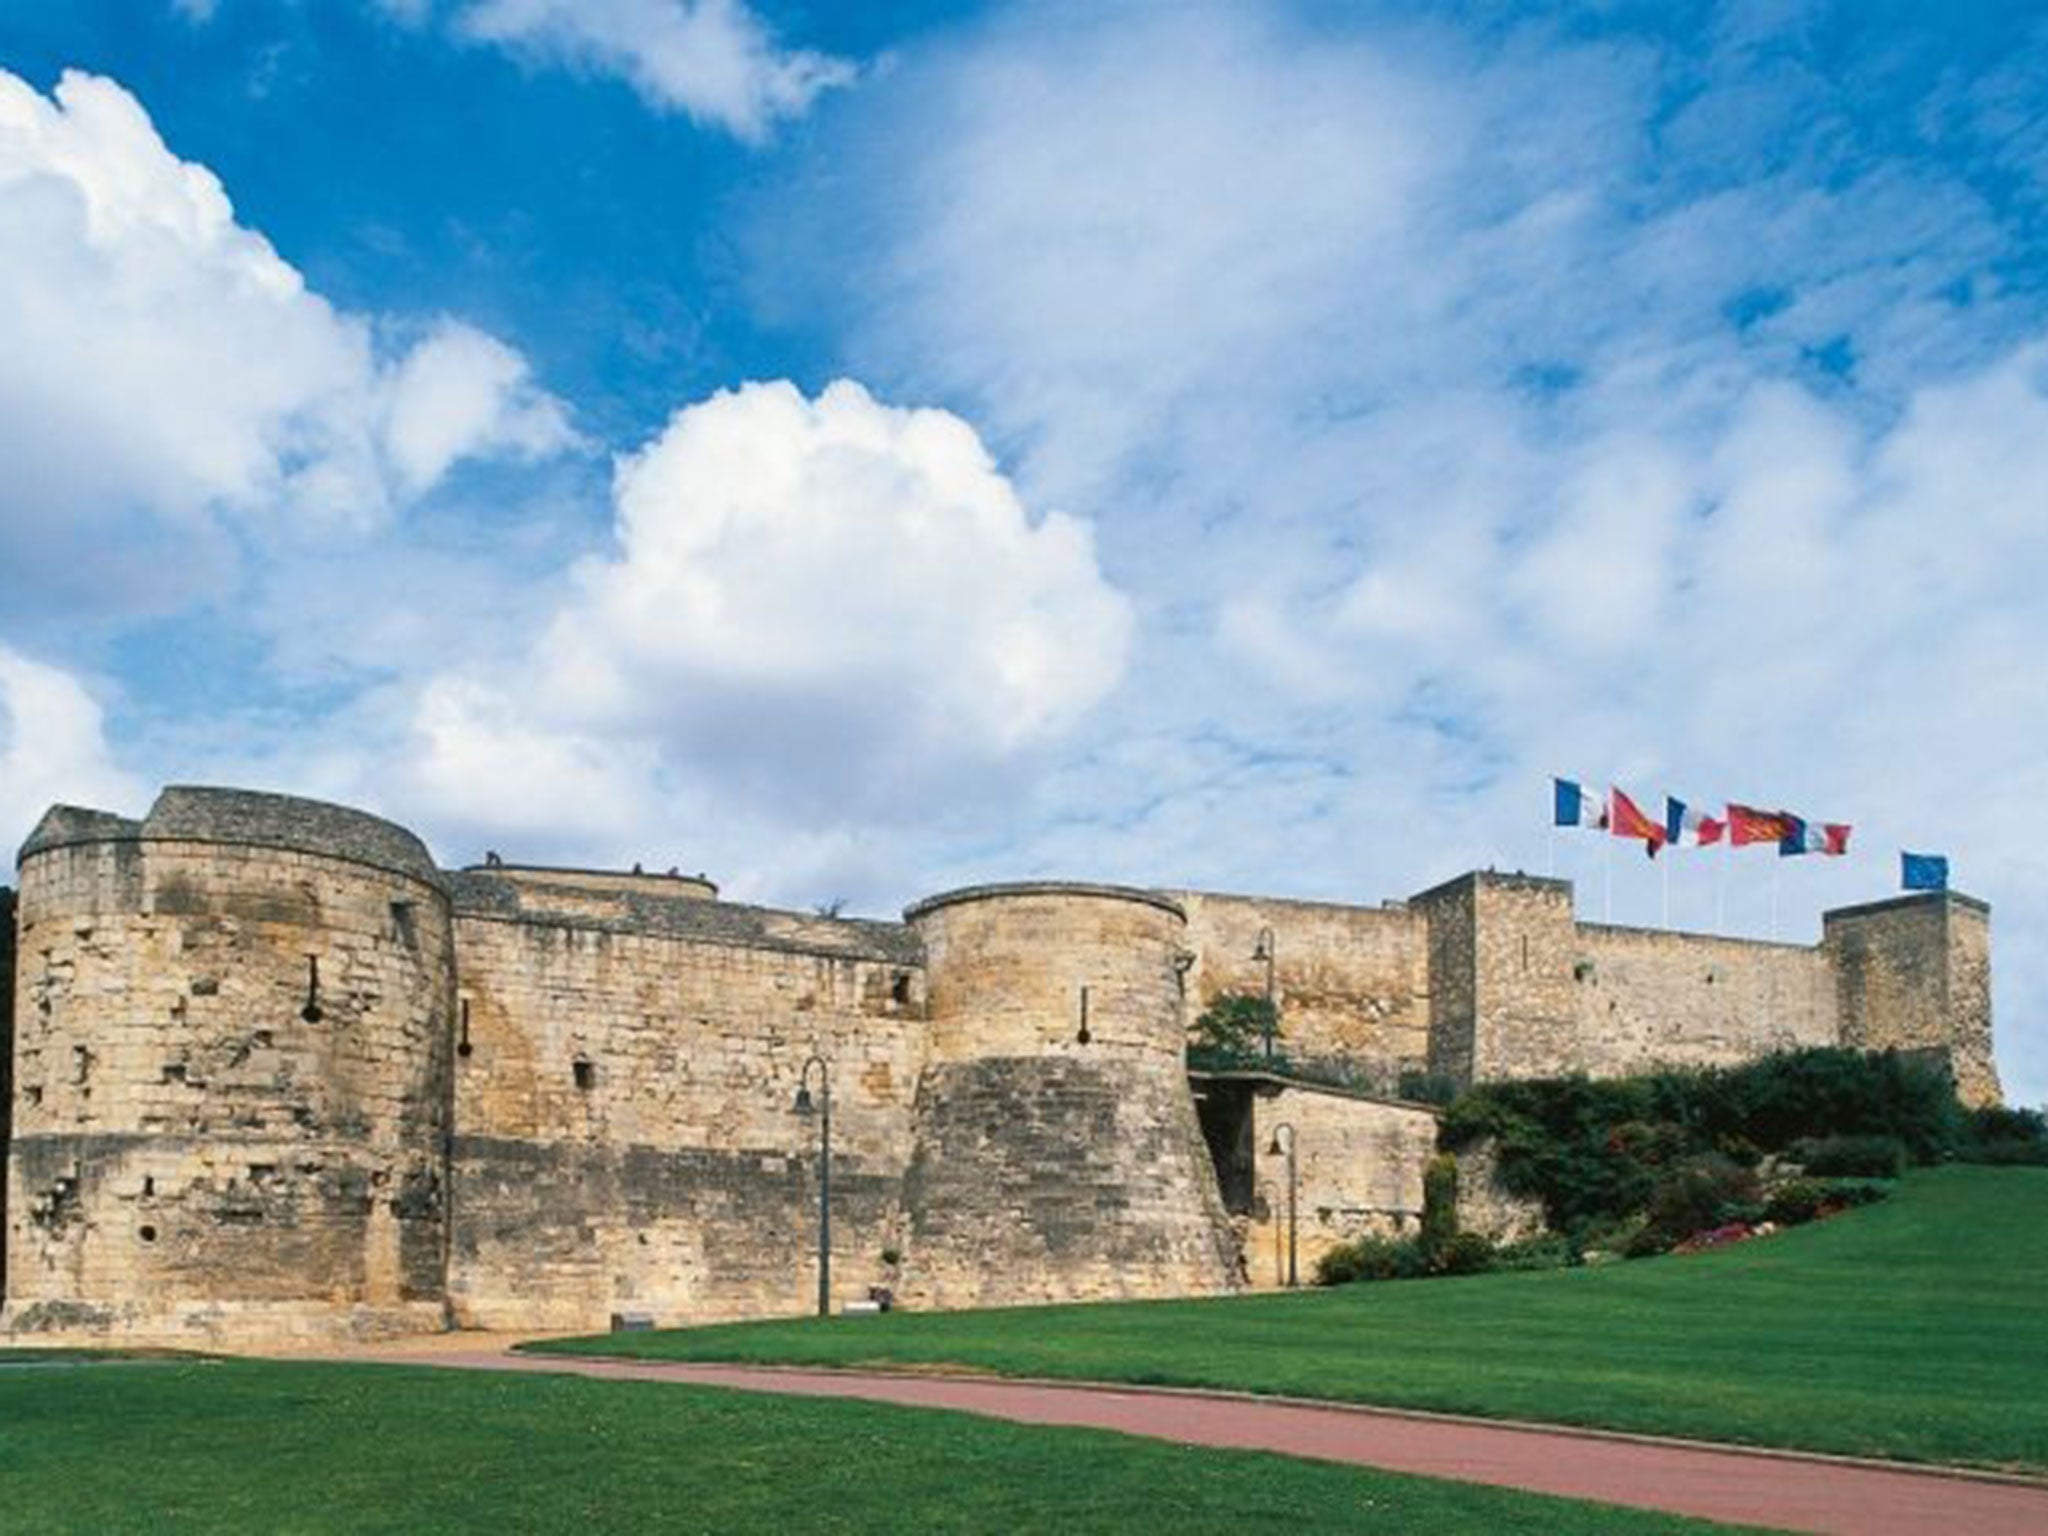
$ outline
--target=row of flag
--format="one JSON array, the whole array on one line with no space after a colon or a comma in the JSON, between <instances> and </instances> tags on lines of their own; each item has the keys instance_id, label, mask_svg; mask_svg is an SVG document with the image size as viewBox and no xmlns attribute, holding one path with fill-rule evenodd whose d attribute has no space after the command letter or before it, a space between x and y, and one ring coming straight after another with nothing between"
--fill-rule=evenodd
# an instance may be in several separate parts
<instances>
[{"instance_id":1,"label":"row of flag","mask_svg":"<svg viewBox=\"0 0 2048 1536\"><path fill-rule=\"evenodd\" d=\"M1718 817L1667 794L1662 817L1653 816L1619 787L1601 794L1572 780L1554 779L1554 822L1555 826L1590 828L1642 843L1652 859L1665 846L1691 846L1775 844L1781 856L1816 854L1839 857L1847 854L1853 829L1850 824L1812 820L1783 810L1767 810L1728 802ZM1902 885L1909 890L1946 890L1948 871L1945 857L1902 852Z\"/></svg>"},{"instance_id":2,"label":"row of flag","mask_svg":"<svg viewBox=\"0 0 2048 1536\"><path fill-rule=\"evenodd\" d=\"M1846 854L1853 829L1849 824L1814 821L1783 811L1767 811L1740 804L1728 803L1723 816L1712 816L1675 797L1667 796L1662 819L1653 817L1618 787L1599 795L1572 781L1557 778L1554 782L1554 824L1599 829L1619 837L1641 841L1652 858L1664 846L1710 846L1726 840L1732 847L1772 842L1784 856L1817 853L1834 857Z\"/></svg>"}]
</instances>

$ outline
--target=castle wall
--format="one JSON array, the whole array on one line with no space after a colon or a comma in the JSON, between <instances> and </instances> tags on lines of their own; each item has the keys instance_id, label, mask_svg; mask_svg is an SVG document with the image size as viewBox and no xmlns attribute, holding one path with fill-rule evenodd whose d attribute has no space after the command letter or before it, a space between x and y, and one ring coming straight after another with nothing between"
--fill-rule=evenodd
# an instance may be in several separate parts
<instances>
[{"instance_id":1,"label":"castle wall","mask_svg":"<svg viewBox=\"0 0 2048 1536\"><path fill-rule=\"evenodd\" d=\"M16 898L12 888L0 886L0 1300L4 1300L8 1255L8 1199L7 1154L10 1143L14 1096L13 1092L14 982L16 967Z\"/></svg>"},{"instance_id":2,"label":"castle wall","mask_svg":"<svg viewBox=\"0 0 2048 1536\"><path fill-rule=\"evenodd\" d=\"M1938 1054L1951 1068L1960 1098L1971 1104L2000 1103L2001 1093L1992 1054L1989 907L1956 894L1934 892L1825 913L1823 948L1835 971L1840 995L1841 1043L1859 1049L1923 1050Z\"/></svg>"},{"instance_id":3,"label":"castle wall","mask_svg":"<svg viewBox=\"0 0 2048 1536\"><path fill-rule=\"evenodd\" d=\"M1571 970L1576 943L1569 883L1520 875L1472 873L1420 894L1408 903L1427 921L1432 1021L1428 1055L1431 1070L1461 1083L1506 1078L1546 1076L1574 1070L1579 1054L1577 1008Z\"/></svg>"},{"instance_id":4,"label":"castle wall","mask_svg":"<svg viewBox=\"0 0 2048 1536\"><path fill-rule=\"evenodd\" d=\"M459 1325L517 1329L603 1329L612 1313L639 1313L666 1322L801 1313L815 1306L819 1122L792 1113L802 1065L814 1050L831 1059L834 1097L832 1192L834 1297L856 1300L891 1277L880 1255L898 1242L896 1196L909 1156L910 1107L923 1050L923 974L913 940L900 928L815 921L694 899L616 910L600 927L579 890L517 891L473 873L457 882L462 1012L456 1076L456 1200L449 1291Z\"/></svg>"},{"instance_id":5,"label":"castle wall","mask_svg":"<svg viewBox=\"0 0 2048 1536\"><path fill-rule=\"evenodd\" d=\"M130 823L131 836L50 846L23 858L15 1054L17 1097L9 1171L8 1320L17 1329L85 1330L183 1338L240 1331L417 1330L441 1325L450 934L444 896L417 873L303 851L157 838ZM317 1017L308 1006L312 964L318 963Z\"/></svg>"},{"instance_id":6,"label":"castle wall","mask_svg":"<svg viewBox=\"0 0 2048 1536\"><path fill-rule=\"evenodd\" d=\"M792 1112L807 1057L830 1060L834 1302L886 1285L920 1307L1221 1293L1283 1273L1286 1178L1278 1126L1294 1127L1301 1275L1331 1243L1412 1224L1435 1129L1423 1108L1242 1073L1203 1078L1205 1142L1184 1064L1186 1026L1220 994L1264 990L1261 932L1270 929L1286 1053L1385 1075L1421 1064L1463 1082L1742 1062L1813 1043L1940 1052L1968 1101L1993 1102L1988 908L1964 896L1916 896L1828 913L1817 949L1575 923L1565 882L1471 873L1388 909L1041 882L935 896L893 923L827 918L721 902L701 877L488 867L444 875L412 834L363 813L288 797L171 787L143 821L59 806L23 848L18 899L0 891L0 1267L7 1329L179 1340L440 1328L601 1329L616 1312L674 1321L808 1312L815 1303L820 1120Z\"/></svg>"},{"instance_id":7,"label":"castle wall","mask_svg":"<svg viewBox=\"0 0 2048 1536\"><path fill-rule=\"evenodd\" d=\"M1188 1022L1223 994L1263 995L1266 964L1254 958L1262 931L1271 931L1283 1053L1296 1058L1345 1058L1364 1067L1378 1067L1390 1089L1402 1071L1426 1066L1430 1023L1429 933L1423 915L1400 908L1375 908L1196 892L1174 894L1187 913L1186 944L1195 956L1188 987Z\"/></svg>"},{"instance_id":8,"label":"castle wall","mask_svg":"<svg viewBox=\"0 0 2048 1536\"><path fill-rule=\"evenodd\" d=\"M1236 1285L1236 1248L1196 1117L1185 1073L1181 954L1185 923L1178 905L1153 893L1106 887L1022 885L957 892L914 907L907 916L924 941L928 964L930 1055L916 1092L912 1157L903 1182L906 1235L902 1295L913 1304L945 1307L1222 1292Z\"/></svg>"},{"instance_id":9,"label":"castle wall","mask_svg":"<svg viewBox=\"0 0 2048 1536\"><path fill-rule=\"evenodd\" d=\"M1463 1086L1473 1082L1477 1057L1479 1017L1478 977L1475 964L1477 912L1474 886L1468 881L1453 881L1412 897L1407 906L1425 921L1429 1008L1427 1071Z\"/></svg>"},{"instance_id":10,"label":"castle wall","mask_svg":"<svg viewBox=\"0 0 2048 1536\"><path fill-rule=\"evenodd\" d=\"M1667 1067L1731 1066L1772 1052L1837 1043L1835 976L1827 955L1813 947L1610 926L1579 925L1570 967L1576 1004L1576 1049L1569 1068L1596 1076L1621 1076Z\"/></svg>"},{"instance_id":11,"label":"castle wall","mask_svg":"<svg viewBox=\"0 0 2048 1536\"><path fill-rule=\"evenodd\" d=\"M1249 1281L1255 1289L1285 1284L1288 1215L1287 1130L1291 1126L1295 1146L1296 1266L1301 1285L1312 1284L1316 1261L1332 1247L1364 1235L1396 1236L1415 1230L1423 1207L1423 1175L1436 1147L1437 1117L1431 1110L1290 1083L1253 1094L1253 1129L1259 1197L1244 1228L1244 1253Z\"/></svg>"}]
</instances>

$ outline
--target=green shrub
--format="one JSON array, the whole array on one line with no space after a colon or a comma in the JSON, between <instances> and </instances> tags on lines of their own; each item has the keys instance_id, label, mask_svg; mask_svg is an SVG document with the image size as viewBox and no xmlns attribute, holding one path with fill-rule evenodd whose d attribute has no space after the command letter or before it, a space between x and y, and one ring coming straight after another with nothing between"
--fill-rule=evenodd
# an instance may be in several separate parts
<instances>
[{"instance_id":1,"label":"green shrub","mask_svg":"<svg viewBox=\"0 0 2048 1536\"><path fill-rule=\"evenodd\" d=\"M1281 1033L1274 1007L1263 995L1225 994L1216 998L1197 1018L1188 1035L1187 1054L1189 1064L1200 1069L1219 1070L1265 1064L1264 1046L1270 1024L1276 1045Z\"/></svg>"},{"instance_id":2,"label":"green shrub","mask_svg":"<svg viewBox=\"0 0 2048 1536\"><path fill-rule=\"evenodd\" d=\"M1911 1160L1924 1162L1950 1155L1968 1135L1946 1071L1910 1054L1824 1048L1785 1053L1733 1068L1666 1072L1643 1078L1597 1082L1582 1077L1486 1084L1463 1095L1444 1112L1439 1143L1454 1151L1491 1137L1497 1147L1499 1176L1507 1191L1542 1201L1549 1226L1581 1243L1592 1228L1647 1211L1663 1171L1705 1153L1747 1167L1803 1138L1893 1138ZM2016 1122L1986 1121L1977 1139L1988 1155L2031 1160L2026 1139L2038 1127L2048 1150L2048 1126L2031 1121L2019 1128L2020 1145L2011 1149L1991 1137L2012 1135Z\"/></svg>"},{"instance_id":3,"label":"green shrub","mask_svg":"<svg viewBox=\"0 0 2048 1536\"><path fill-rule=\"evenodd\" d=\"M1990 1140L1973 1143L1965 1154L1960 1155L1959 1160L1978 1164L2008 1166L2048 1166L2048 1142L2014 1138L2005 1140Z\"/></svg>"},{"instance_id":4,"label":"green shrub","mask_svg":"<svg viewBox=\"0 0 2048 1536\"><path fill-rule=\"evenodd\" d=\"M1765 1207L1765 1218L1781 1225L1796 1225L1811 1221L1830 1211L1863 1206L1886 1198L1890 1190L1885 1184L1849 1179L1823 1180L1811 1178L1795 1178L1780 1185L1772 1193Z\"/></svg>"},{"instance_id":5,"label":"green shrub","mask_svg":"<svg viewBox=\"0 0 2048 1536\"><path fill-rule=\"evenodd\" d=\"M1431 1273L1443 1275L1461 1275L1485 1272L1493 1267L1495 1248L1490 1239L1477 1232L1454 1232L1442 1245L1427 1252Z\"/></svg>"},{"instance_id":6,"label":"green shrub","mask_svg":"<svg viewBox=\"0 0 2048 1536\"><path fill-rule=\"evenodd\" d=\"M1647 1228L1673 1243L1740 1218L1733 1214L1737 1209L1753 1209L1760 1198L1756 1174L1717 1152L1706 1152L1689 1157L1664 1172L1656 1182L1647 1209Z\"/></svg>"},{"instance_id":7,"label":"green shrub","mask_svg":"<svg viewBox=\"0 0 2048 1536\"><path fill-rule=\"evenodd\" d=\"M1890 1193L1889 1184L1855 1179L1829 1180L1824 1186L1823 1207L1836 1206L1847 1208L1866 1206L1887 1199Z\"/></svg>"},{"instance_id":8,"label":"green shrub","mask_svg":"<svg viewBox=\"0 0 2048 1536\"><path fill-rule=\"evenodd\" d=\"M1781 1225L1798 1225L1815 1219L1826 1197L1825 1187L1817 1180L1796 1177L1781 1184L1771 1194L1766 1204L1765 1218Z\"/></svg>"},{"instance_id":9,"label":"green shrub","mask_svg":"<svg viewBox=\"0 0 2048 1536\"><path fill-rule=\"evenodd\" d=\"M1646 1223L1631 1234L1622 1245L1620 1250L1625 1257L1631 1259L1656 1256L1667 1253L1677 1239L1653 1224Z\"/></svg>"},{"instance_id":10,"label":"green shrub","mask_svg":"<svg viewBox=\"0 0 2048 1536\"><path fill-rule=\"evenodd\" d=\"M1549 1270L1571 1267L1579 1263L1579 1254L1565 1237L1551 1232L1517 1242L1497 1246L1493 1251L1492 1269L1503 1271L1526 1271Z\"/></svg>"},{"instance_id":11,"label":"green shrub","mask_svg":"<svg viewBox=\"0 0 2048 1536\"><path fill-rule=\"evenodd\" d=\"M1427 1164L1424 1174L1424 1198L1419 1241L1422 1250L1434 1265L1439 1255L1458 1237L1457 1199L1458 1169L1456 1158L1448 1153L1439 1153Z\"/></svg>"},{"instance_id":12,"label":"green shrub","mask_svg":"<svg viewBox=\"0 0 2048 1536\"><path fill-rule=\"evenodd\" d=\"M1896 1178L1903 1172L1907 1159L1906 1145L1895 1135L1839 1135L1803 1140L1794 1144L1789 1153L1808 1175Z\"/></svg>"},{"instance_id":13,"label":"green shrub","mask_svg":"<svg viewBox=\"0 0 2048 1536\"><path fill-rule=\"evenodd\" d=\"M2009 1109L1999 1105L1974 1109L1967 1114L1954 1156L1960 1161L2011 1166L2048 1166L2048 1113L2035 1109Z\"/></svg>"},{"instance_id":14,"label":"green shrub","mask_svg":"<svg viewBox=\"0 0 2048 1536\"><path fill-rule=\"evenodd\" d=\"M1365 1236L1337 1246L1325 1252L1317 1261L1314 1276L1316 1285L1331 1286L1356 1282L1416 1278L1427 1275L1430 1271L1419 1244L1412 1240Z\"/></svg>"}]
</instances>

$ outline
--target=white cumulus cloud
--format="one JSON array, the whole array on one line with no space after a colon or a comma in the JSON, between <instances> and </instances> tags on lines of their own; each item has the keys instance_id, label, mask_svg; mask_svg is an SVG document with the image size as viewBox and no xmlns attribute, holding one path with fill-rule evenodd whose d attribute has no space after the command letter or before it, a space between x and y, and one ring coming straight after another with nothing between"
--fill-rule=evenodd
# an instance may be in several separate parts
<instances>
[{"instance_id":1,"label":"white cumulus cloud","mask_svg":"<svg viewBox=\"0 0 2048 1536\"><path fill-rule=\"evenodd\" d=\"M19 562L0 607L23 603L38 586L57 600L168 608L221 564L223 517L266 535L355 533L378 527L404 499L428 489L458 458L506 452L533 457L571 440L561 408L533 384L516 352L455 321L439 324L409 356L388 357L372 318L336 310L258 233L239 223L222 184L206 167L179 159L162 141L143 106L115 81L68 71L49 98L0 70L0 457L0 526ZM100 551L87 569L74 556L84 543Z\"/></svg>"},{"instance_id":2,"label":"white cumulus cloud","mask_svg":"<svg viewBox=\"0 0 2048 1536\"><path fill-rule=\"evenodd\" d=\"M527 460L545 458L577 441L561 403L534 388L525 358L499 340L462 322L444 320L400 361L390 375L384 438L391 462L406 489L416 492L430 487L460 458L506 455Z\"/></svg>"},{"instance_id":3,"label":"white cumulus cloud","mask_svg":"<svg viewBox=\"0 0 2048 1536\"><path fill-rule=\"evenodd\" d=\"M505 46L525 55L624 78L650 105L724 128L745 141L762 141L778 120L802 115L820 92L849 82L856 72L849 62L808 50L780 48L760 17L739 0L476 0L457 15L457 30L472 39Z\"/></svg>"},{"instance_id":4,"label":"white cumulus cloud","mask_svg":"<svg viewBox=\"0 0 2048 1536\"><path fill-rule=\"evenodd\" d=\"M10 857L48 807L59 802L134 813L146 797L140 785L114 764L104 735L102 709L78 679L66 671L34 660L5 645L0 645L0 848Z\"/></svg>"},{"instance_id":5,"label":"white cumulus cloud","mask_svg":"<svg viewBox=\"0 0 2048 1536\"><path fill-rule=\"evenodd\" d=\"M517 779L520 802L583 806L582 819L612 817L623 795L607 777L622 762L641 764L639 804L653 815L669 785L713 779L726 793L795 825L827 826L865 815L933 814L951 796L1068 732L1124 675L1135 629L1129 603L1100 576L1088 525L1058 513L1033 518L966 422L944 411L888 407L855 383L838 382L811 400L787 383L747 385L679 411L651 445L620 463L615 482L617 553L578 570L574 593L515 672L438 679L423 695L413 771L433 804L488 824L504 792L491 778ZM526 821L519 806L502 806L505 821Z\"/></svg>"}]
</instances>

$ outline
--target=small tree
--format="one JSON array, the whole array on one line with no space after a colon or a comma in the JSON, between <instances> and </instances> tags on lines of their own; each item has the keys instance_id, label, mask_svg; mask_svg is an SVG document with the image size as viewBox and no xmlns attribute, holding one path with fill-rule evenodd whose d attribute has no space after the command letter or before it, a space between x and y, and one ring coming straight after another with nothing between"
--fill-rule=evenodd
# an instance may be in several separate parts
<instances>
[{"instance_id":1,"label":"small tree","mask_svg":"<svg viewBox=\"0 0 2048 1536\"><path fill-rule=\"evenodd\" d=\"M1269 1028L1275 1041L1280 1037L1276 1012L1271 1003L1261 995L1231 993L1218 996L1195 1021L1188 1039L1188 1059L1191 1065L1224 1068L1262 1061Z\"/></svg>"},{"instance_id":2,"label":"small tree","mask_svg":"<svg viewBox=\"0 0 2048 1536\"><path fill-rule=\"evenodd\" d=\"M1455 1155L1439 1152L1426 1166L1424 1177L1424 1199L1420 1231L1420 1247L1433 1266L1459 1234L1457 1202L1459 1168Z\"/></svg>"}]
</instances>

